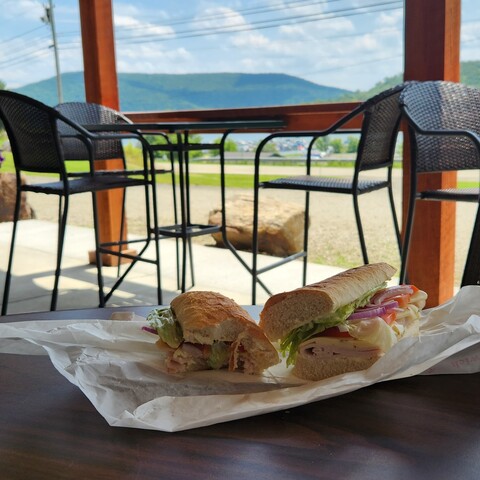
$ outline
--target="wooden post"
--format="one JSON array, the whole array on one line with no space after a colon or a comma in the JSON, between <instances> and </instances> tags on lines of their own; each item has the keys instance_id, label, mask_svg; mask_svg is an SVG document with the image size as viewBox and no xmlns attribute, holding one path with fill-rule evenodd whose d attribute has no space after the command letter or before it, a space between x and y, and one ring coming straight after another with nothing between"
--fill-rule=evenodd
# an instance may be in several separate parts
<instances>
[{"instance_id":1,"label":"wooden post","mask_svg":"<svg viewBox=\"0 0 480 480\"><path fill-rule=\"evenodd\" d=\"M460 22L461 0L405 0L405 63L404 76L405 80L439 80L460 81ZM455 202L419 201L417 206L410 251L410 258L408 268L410 282L427 291L429 295L428 306L435 306L453 296L454 282L455 223ZM417 188L423 189L456 188L456 172L423 174ZM410 159L407 139L404 148L404 176L403 219L405 220L407 207L410 176Z\"/></svg>"},{"instance_id":2,"label":"wooden post","mask_svg":"<svg viewBox=\"0 0 480 480\"><path fill-rule=\"evenodd\" d=\"M119 99L116 67L112 4L111 0L79 0L83 50L85 89L87 102L98 103L119 110ZM122 188L98 193L97 198L99 215L100 241L105 242L111 242L119 240L122 214ZM120 159L109 160L97 162L97 169L111 169L124 168ZM118 262L118 258L105 255L102 257L104 265L113 265ZM126 238L126 226L125 224L123 238ZM94 258L90 254L90 261Z\"/></svg>"}]
</instances>

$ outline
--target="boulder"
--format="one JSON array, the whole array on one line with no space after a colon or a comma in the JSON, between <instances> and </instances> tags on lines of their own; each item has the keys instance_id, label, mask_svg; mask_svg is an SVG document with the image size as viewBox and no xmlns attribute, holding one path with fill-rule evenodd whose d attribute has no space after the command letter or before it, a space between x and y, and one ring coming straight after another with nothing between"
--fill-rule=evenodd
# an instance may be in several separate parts
<instances>
[{"instance_id":1,"label":"boulder","mask_svg":"<svg viewBox=\"0 0 480 480\"><path fill-rule=\"evenodd\" d=\"M301 251L303 247L304 206L289 202L280 201L276 199L264 197L260 200L259 213L259 252L282 257ZM253 195L237 195L226 201L227 223L227 236L232 245L239 250L251 251L251 247L253 224ZM221 208L216 208L209 213L209 225L221 225ZM212 234L218 246L224 246L221 233Z\"/></svg>"},{"instance_id":2,"label":"boulder","mask_svg":"<svg viewBox=\"0 0 480 480\"><path fill-rule=\"evenodd\" d=\"M16 175L13 173L0 173L0 222L4 222L13 221L13 217L16 195ZM22 199L20 211L20 218L21 220L34 218L33 210L27 202L26 192L22 192ZM26 184L26 179L22 176L22 184Z\"/></svg>"}]
</instances>

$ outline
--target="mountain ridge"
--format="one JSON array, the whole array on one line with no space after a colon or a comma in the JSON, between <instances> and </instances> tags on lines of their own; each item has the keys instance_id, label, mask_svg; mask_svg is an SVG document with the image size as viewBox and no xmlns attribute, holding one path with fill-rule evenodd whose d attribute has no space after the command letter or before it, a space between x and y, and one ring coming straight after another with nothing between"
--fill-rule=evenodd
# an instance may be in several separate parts
<instances>
[{"instance_id":1,"label":"mountain ridge","mask_svg":"<svg viewBox=\"0 0 480 480\"><path fill-rule=\"evenodd\" d=\"M300 78L284 74L252 74L230 73L194 74L160 74L118 73L118 79L120 98L120 110L125 111L187 110L218 108L236 108L260 106L289 105L311 103L318 101L332 101L340 96L350 93L348 90L316 84ZM34 98L52 106L58 103L55 77L33 83L13 90ZM62 82L64 101L85 101L83 72L62 73Z\"/></svg>"},{"instance_id":2,"label":"mountain ridge","mask_svg":"<svg viewBox=\"0 0 480 480\"><path fill-rule=\"evenodd\" d=\"M292 105L322 102L363 101L384 90L402 82L404 77L401 73L384 79L365 91L351 91L334 87L321 85L294 76L283 74L252 74L230 73L192 74L161 74L119 73L120 110L127 111L184 110ZM58 103L55 77L30 84L14 90L37 99L52 106ZM85 101L83 72L71 72L62 74L64 101ZM463 61L461 65L461 82L480 89L480 61Z\"/></svg>"}]
</instances>

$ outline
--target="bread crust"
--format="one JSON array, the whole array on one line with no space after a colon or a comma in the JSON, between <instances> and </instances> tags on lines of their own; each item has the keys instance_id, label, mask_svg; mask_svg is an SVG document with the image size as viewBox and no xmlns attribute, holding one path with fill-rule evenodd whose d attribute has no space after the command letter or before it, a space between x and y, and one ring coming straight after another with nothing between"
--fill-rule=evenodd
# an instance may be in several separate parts
<instances>
[{"instance_id":1,"label":"bread crust","mask_svg":"<svg viewBox=\"0 0 480 480\"><path fill-rule=\"evenodd\" d=\"M231 342L235 340L240 333L248 327L258 327L247 312L231 299L216 292L204 291L191 291L179 295L172 300L170 306L182 328L184 337L187 342L205 344L211 344L215 341L224 341Z\"/></svg>"},{"instance_id":2,"label":"bread crust","mask_svg":"<svg viewBox=\"0 0 480 480\"><path fill-rule=\"evenodd\" d=\"M233 300L216 292L206 291L194 291L181 294L172 300L171 308L182 328L185 341L196 344L211 345L216 341L231 342L231 355L229 366L230 371L239 370L252 374L260 373L265 369L280 362L279 354L264 333L247 312Z\"/></svg>"},{"instance_id":3,"label":"bread crust","mask_svg":"<svg viewBox=\"0 0 480 480\"><path fill-rule=\"evenodd\" d=\"M313 355L298 355L293 371L295 375L302 379L316 381L321 380L349 372L365 370L374 364L379 358L378 356L366 357L336 357L331 359L321 358L317 358Z\"/></svg>"},{"instance_id":4,"label":"bread crust","mask_svg":"<svg viewBox=\"0 0 480 480\"><path fill-rule=\"evenodd\" d=\"M280 293L269 298L260 314L260 326L270 340L275 341L281 339L294 329L331 314L339 308L352 302L361 297L371 290L381 285L392 277L397 269L385 263L370 264L347 270L322 281L292 291Z\"/></svg>"}]
</instances>

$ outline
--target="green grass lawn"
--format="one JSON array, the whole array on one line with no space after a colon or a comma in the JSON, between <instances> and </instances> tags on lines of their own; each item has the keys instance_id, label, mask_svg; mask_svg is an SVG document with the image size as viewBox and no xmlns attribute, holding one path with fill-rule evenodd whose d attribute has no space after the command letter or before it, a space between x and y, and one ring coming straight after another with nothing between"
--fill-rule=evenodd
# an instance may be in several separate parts
<instances>
[{"instance_id":1,"label":"green grass lawn","mask_svg":"<svg viewBox=\"0 0 480 480\"><path fill-rule=\"evenodd\" d=\"M230 188L253 188L253 174L226 174L226 185ZM209 173L190 173L190 184L200 186L218 186L220 183L220 175ZM86 172L88 167L86 162L72 161L66 163L69 172ZM6 159L1 168L0 172L15 172L11 153L4 153ZM458 188L476 188L480 186L480 182L464 181L458 181ZM170 183L170 175L157 175L157 183L164 184ZM280 175L262 175L262 180L270 180L278 177ZM141 168L141 159L134 163L139 165L136 166ZM33 173L30 175L39 175Z\"/></svg>"}]
</instances>

